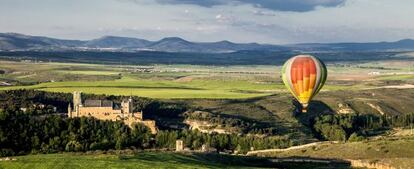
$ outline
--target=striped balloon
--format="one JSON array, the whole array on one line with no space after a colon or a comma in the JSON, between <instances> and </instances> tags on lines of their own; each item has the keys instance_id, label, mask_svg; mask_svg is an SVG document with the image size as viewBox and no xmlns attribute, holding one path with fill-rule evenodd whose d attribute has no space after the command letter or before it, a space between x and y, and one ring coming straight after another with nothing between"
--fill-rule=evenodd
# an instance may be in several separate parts
<instances>
[{"instance_id":1,"label":"striped balloon","mask_svg":"<svg viewBox=\"0 0 414 169\"><path fill-rule=\"evenodd\" d=\"M301 103L303 108L301 112L307 112L308 103L321 89L326 81L327 75L327 70L325 64L320 60L313 56L309 55L299 55L287 60L282 69L282 75L283 81L285 85L296 99Z\"/></svg>"}]
</instances>

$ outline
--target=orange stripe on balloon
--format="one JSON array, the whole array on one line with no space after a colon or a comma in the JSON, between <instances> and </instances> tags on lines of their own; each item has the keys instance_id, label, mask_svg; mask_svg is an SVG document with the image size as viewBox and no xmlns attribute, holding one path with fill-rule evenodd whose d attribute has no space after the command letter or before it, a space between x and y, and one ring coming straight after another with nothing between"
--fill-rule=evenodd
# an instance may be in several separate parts
<instances>
[{"instance_id":1,"label":"orange stripe on balloon","mask_svg":"<svg viewBox=\"0 0 414 169\"><path fill-rule=\"evenodd\" d=\"M309 59L305 59L302 64L303 64L303 84L304 92L307 92L309 88L309 65L307 61Z\"/></svg>"},{"instance_id":2,"label":"orange stripe on balloon","mask_svg":"<svg viewBox=\"0 0 414 169\"><path fill-rule=\"evenodd\" d=\"M298 80L297 82L299 90L299 94L302 94L304 90L303 89L303 68L300 66L298 66L297 69L297 80Z\"/></svg>"},{"instance_id":3,"label":"orange stripe on balloon","mask_svg":"<svg viewBox=\"0 0 414 169\"><path fill-rule=\"evenodd\" d=\"M297 71L296 73L297 70L296 67L292 67L291 72L291 79L292 83L296 83L297 82L296 75Z\"/></svg>"}]
</instances>

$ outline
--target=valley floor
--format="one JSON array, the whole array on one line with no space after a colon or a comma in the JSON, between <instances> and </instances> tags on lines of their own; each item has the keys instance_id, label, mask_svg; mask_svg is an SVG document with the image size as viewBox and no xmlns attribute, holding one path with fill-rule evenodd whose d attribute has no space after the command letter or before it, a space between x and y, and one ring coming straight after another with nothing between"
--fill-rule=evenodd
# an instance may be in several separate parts
<instances>
[{"instance_id":1,"label":"valley floor","mask_svg":"<svg viewBox=\"0 0 414 169\"><path fill-rule=\"evenodd\" d=\"M250 153L251 154L263 157L279 158L294 157L320 158L341 159L360 161L373 164L375 163L398 168L407 169L414 166L414 140L412 136L410 137L401 137L385 138L378 140L372 140L359 142L343 143L333 143L325 142L320 144L316 144L312 146L306 146L299 148L291 149L286 149L285 151L275 150L274 151L270 150Z\"/></svg>"},{"instance_id":2,"label":"valley floor","mask_svg":"<svg viewBox=\"0 0 414 169\"><path fill-rule=\"evenodd\" d=\"M91 155L67 153L62 154L30 155L13 157L11 161L0 161L0 168L9 169L45 169L54 168L77 169L92 169L111 168L115 169L144 168L166 168L170 169L175 168L253 168L293 168L297 169L314 168L350 168L348 163L334 163L330 164L322 163L302 163L280 162L275 163L270 160L263 158L209 154L186 154L167 152L143 152L133 155L113 155L103 154L99 155L93 154Z\"/></svg>"}]
</instances>

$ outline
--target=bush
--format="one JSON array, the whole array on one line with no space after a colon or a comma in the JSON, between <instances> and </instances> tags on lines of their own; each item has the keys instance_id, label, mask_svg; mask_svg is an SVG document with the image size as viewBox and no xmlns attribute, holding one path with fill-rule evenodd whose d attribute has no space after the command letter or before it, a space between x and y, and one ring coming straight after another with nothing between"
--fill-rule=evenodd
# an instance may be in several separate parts
<instances>
[{"instance_id":1,"label":"bush","mask_svg":"<svg viewBox=\"0 0 414 169\"><path fill-rule=\"evenodd\" d=\"M341 126L337 125L331 125L327 123L323 124L319 125L321 126L317 126L316 131L318 131L324 139L326 139L332 141L345 141L346 139L346 133Z\"/></svg>"},{"instance_id":2,"label":"bush","mask_svg":"<svg viewBox=\"0 0 414 169\"><path fill-rule=\"evenodd\" d=\"M77 152L82 151L82 146L79 142L75 141L70 141L66 144L65 149L65 151L72 151L70 152L74 151Z\"/></svg>"},{"instance_id":3,"label":"bush","mask_svg":"<svg viewBox=\"0 0 414 169\"><path fill-rule=\"evenodd\" d=\"M9 156L14 156L15 154L13 150L11 149L0 149L0 157Z\"/></svg>"},{"instance_id":4,"label":"bush","mask_svg":"<svg viewBox=\"0 0 414 169\"><path fill-rule=\"evenodd\" d=\"M365 138L364 137L359 135L355 132L353 133L352 133L350 137L348 139L349 142L354 142L363 141Z\"/></svg>"}]
</instances>

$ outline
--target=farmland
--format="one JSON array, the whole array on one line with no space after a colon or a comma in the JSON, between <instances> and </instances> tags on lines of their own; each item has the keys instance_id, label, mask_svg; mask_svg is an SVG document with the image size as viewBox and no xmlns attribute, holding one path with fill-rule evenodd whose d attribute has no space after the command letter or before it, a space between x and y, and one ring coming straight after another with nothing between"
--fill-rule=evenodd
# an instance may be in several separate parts
<instances>
[{"instance_id":1,"label":"farmland","mask_svg":"<svg viewBox=\"0 0 414 169\"><path fill-rule=\"evenodd\" d=\"M259 65L204 66L200 65L154 65L150 66L128 65L111 65L70 63L38 62L25 60L23 61L0 61L0 68L4 73L0 75L0 81L7 82L11 86L3 85L0 90L25 89L32 89L56 92L71 92L78 90L87 93L113 95L131 95L155 98L211 98L230 99L260 97L287 92L282 84L280 72L281 66ZM396 61L350 63L342 62L328 65L329 76L327 85L324 87L324 91L348 90L357 90L394 84L406 84L412 82L411 62Z\"/></svg>"},{"instance_id":2,"label":"farmland","mask_svg":"<svg viewBox=\"0 0 414 169\"><path fill-rule=\"evenodd\" d=\"M277 70L276 67L267 67L257 69L253 67L249 71L241 72L243 67L220 68L200 67L193 66L189 69L184 65L180 65L173 67L163 65L159 67L157 72L147 73L138 73L130 72L138 68L110 66L108 68L101 65L92 65L86 64L80 65L76 65L45 63L36 64L32 63L24 63L2 62L2 68L13 73L2 75L4 79L10 78L23 84L34 83L33 85L3 87L2 90L19 89L35 89L58 92L71 92L75 90L79 90L88 93L115 95L134 95L157 98L244 98L268 95L274 93L283 89L283 85L271 78ZM250 75L248 73L261 71L259 75ZM208 72L213 69L216 72Z\"/></svg>"},{"instance_id":3,"label":"farmland","mask_svg":"<svg viewBox=\"0 0 414 169\"><path fill-rule=\"evenodd\" d=\"M17 169L34 169L53 168L84 169L107 168L112 168L116 169L121 168L280 168L294 168L298 169L313 168L344 168L342 169L350 168L348 163L337 163L329 164L319 163L315 164L309 163L287 163L282 162L276 163L272 163L265 158L245 157L238 157L226 155L210 154L182 154L167 152L143 152L127 155L105 154L76 154L70 153L42 155L32 155L17 157L15 157L16 161L4 161L0 162L0 168Z\"/></svg>"}]
</instances>

